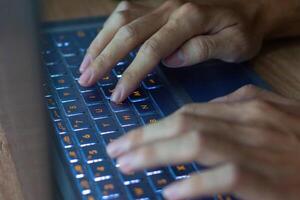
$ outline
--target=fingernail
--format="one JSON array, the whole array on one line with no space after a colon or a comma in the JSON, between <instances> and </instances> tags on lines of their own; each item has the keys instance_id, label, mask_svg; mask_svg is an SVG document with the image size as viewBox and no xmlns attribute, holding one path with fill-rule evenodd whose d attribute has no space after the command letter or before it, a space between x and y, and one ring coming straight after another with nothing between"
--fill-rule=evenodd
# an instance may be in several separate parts
<instances>
[{"instance_id":1,"label":"fingernail","mask_svg":"<svg viewBox=\"0 0 300 200\"><path fill-rule=\"evenodd\" d=\"M80 66L79 71L82 73L85 71L92 62L92 60L93 60L91 55L87 54L87 56L86 54Z\"/></svg>"},{"instance_id":2,"label":"fingernail","mask_svg":"<svg viewBox=\"0 0 300 200\"><path fill-rule=\"evenodd\" d=\"M119 103L121 101L122 91L121 87L117 85L115 89L114 90L114 91L111 96L110 100L116 103Z\"/></svg>"},{"instance_id":3,"label":"fingernail","mask_svg":"<svg viewBox=\"0 0 300 200\"><path fill-rule=\"evenodd\" d=\"M84 71L84 73L80 76L79 81L78 81L80 85L84 86L88 86L89 82L90 78L91 80L92 74L92 70L93 69L89 68L88 69Z\"/></svg>"},{"instance_id":4,"label":"fingernail","mask_svg":"<svg viewBox=\"0 0 300 200\"><path fill-rule=\"evenodd\" d=\"M169 67L179 67L183 65L184 63L184 55L182 51L180 50L178 51L177 51L163 60L163 63Z\"/></svg>"},{"instance_id":5,"label":"fingernail","mask_svg":"<svg viewBox=\"0 0 300 200\"><path fill-rule=\"evenodd\" d=\"M117 161L121 170L126 173L129 173L133 171L134 164L133 160L134 162L134 156L131 154L127 155L126 155L119 158L118 161Z\"/></svg>"},{"instance_id":6,"label":"fingernail","mask_svg":"<svg viewBox=\"0 0 300 200\"><path fill-rule=\"evenodd\" d=\"M177 193L178 188L176 187L169 186L168 188L167 186L167 188L163 190L163 196L167 199L178 199L177 196L178 196Z\"/></svg>"}]
</instances>

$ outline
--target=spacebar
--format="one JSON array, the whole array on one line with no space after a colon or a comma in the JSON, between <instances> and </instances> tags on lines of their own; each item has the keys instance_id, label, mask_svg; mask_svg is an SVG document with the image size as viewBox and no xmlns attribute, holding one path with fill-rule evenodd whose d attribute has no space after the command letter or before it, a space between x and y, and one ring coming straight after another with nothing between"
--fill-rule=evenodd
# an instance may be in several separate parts
<instances>
[{"instance_id":1,"label":"spacebar","mask_svg":"<svg viewBox=\"0 0 300 200\"><path fill-rule=\"evenodd\" d=\"M174 112L175 111L179 108L175 101L174 101L173 97L169 91L166 88L162 87L161 88L154 90L153 90L150 92L152 97L165 116L167 116Z\"/></svg>"}]
</instances>

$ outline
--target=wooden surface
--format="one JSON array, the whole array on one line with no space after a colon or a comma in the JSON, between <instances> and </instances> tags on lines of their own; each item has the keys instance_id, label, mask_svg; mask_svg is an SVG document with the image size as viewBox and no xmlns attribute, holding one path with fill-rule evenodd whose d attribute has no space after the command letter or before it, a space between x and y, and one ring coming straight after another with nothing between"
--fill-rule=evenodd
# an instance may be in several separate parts
<instances>
[{"instance_id":1,"label":"wooden surface","mask_svg":"<svg viewBox=\"0 0 300 200\"><path fill-rule=\"evenodd\" d=\"M255 69L273 88L274 90L283 95L288 97L300 99L300 39L287 39L289 40L275 41L264 45L263 49L259 55L252 62ZM107 15L111 12L118 2L113 0L43 0L44 10L43 15L45 20L59 20L90 16ZM142 3L156 5L164 0L138 0Z\"/></svg>"}]
</instances>

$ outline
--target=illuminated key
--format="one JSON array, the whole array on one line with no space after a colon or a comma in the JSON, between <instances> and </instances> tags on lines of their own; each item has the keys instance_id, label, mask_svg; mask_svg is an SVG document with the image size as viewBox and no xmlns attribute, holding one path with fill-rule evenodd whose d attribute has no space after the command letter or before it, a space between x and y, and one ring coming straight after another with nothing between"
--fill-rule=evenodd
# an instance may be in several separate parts
<instances>
[{"instance_id":1,"label":"illuminated key","mask_svg":"<svg viewBox=\"0 0 300 200\"><path fill-rule=\"evenodd\" d=\"M58 134L62 134L66 133L67 129L67 128L64 122L60 121L54 123L54 127L56 131Z\"/></svg>"},{"instance_id":2,"label":"illuminated key","mask_svg":"<svg viewBox=\"0 0 300 200\"><path fill-rule=\"evenodd\" d=\"M111 133L102 135L102 137L104 141L106 144L107 145L117 139L121 137L122 135L122 133L120 132L113 132L115 133Z\"/></svg>"},{"instance_id":3,"label":"illuminated key","mask_svg":"<svg viewBox=\"0 0 300 200\"><path fill-rule=\"evenodd\" d=\"M125 174L121 173L122 178L124 182L124 185L126 185L138 183L146 179L146 177L144 173L140 172L136 172L129 174Z\"/></svg>"},{"instance_id":4,"label":"illuminated key","mask_svg":"<svg viewBox=\"0 0 300 200\"><path fill-rule=\"evenodd\" d=\"M104 95L106 99L110 99L111 96L115 87L114 85L109 85L107 86L103 86L102 89Z\"/></svg>"},{"instance_id":5,"label":"illuminated key","mask_svg":"<svg viewBox=\"0 0 300 200\"><path fill-rule=\"evenodd\" d=\"M78 162L79 156L78 157L78 152L73 148L69 149L66 149L65 152L66 155L68 160L70 163L74 163Z\"/></svg>"},{"instance_id":6,"label":"illuminated key","mask_svg":"<svg viewBox=\"0 0 300 200\"><path fill-rule=\"evenodd\" d=\"M96 181L102 181L111 178L113 173L112 168L113 170L112 165L110 161L101 161L103 162L98 162L90 164L88 167L91 174L95 182Z\"/></svg>"},{"instance_id":7,"label":"illuminated key","mask_svg":"<svg viewBox=\"0 0 300 200\"><path fill-rule=\"evenodd\" d=\"M79 178L81 179L76 179L76 183L79 190L82 195L86 195L91 193L91 189L90 184L86 178Z\"/></svg>"},{"instance_id":8,"label":"illuminated key","mask_svg":"<svg viewBox=\"0 0 300 200\"><path fill-rule=\"evenodd\" d=\"M150 115L144 116L142 118L142 122L143 120L144 124L152 124L157 123L160 119L161 117L159 115L155 114L154 115Z\"/></svg>"},{"instance_id":9,"label":"illuminated key","mask_svg":"<svg viewBox=\"0 0 300 200\"><path fill-rule=\"evenodd\" d=\"M101 119L95 121L98 129L101 134L111 133L112 132L116 132L118 129L119 128L116 123L114 119L110 117Z\"/></svg>"},{"instance_id":10,"label":"illuminated key","mask_svg":"<svg viewBox=\"0 0 300 200\"><path fill-rule=\"evenodd\" d=\"M46 97L46 101L48 106L48 109L56 108L57 106L57 105L53 97L49 96L50 97Z\"/></svg>"},{"instance_id":11,"label":"illuminated key","mask_svg":"<svg viewBox=\"0 0 300 200\"><path fill-rule=\"evenodd\" d=\"M96 89L95 91L87 92L82 94L86 104L97 104L101 102L102 100L101 95Z\"/></svg>"},{"instance_id":12,"label":"illuminated key","mask_svg":"<svg viewBox=\"0 0 300 200\"><path fill-rule=\"evenodd\" d=\"M74 146L74 144L72 138L70 134L62 134L64 135L60 135L62 144L64 148L70 148Z\"/></svg>"},{"instance_id":13,"label":"illuminated key","mask_svg":"<svg viewBox=\"0 0 300 200\"><path fill-rule=\"evenodd\" d=\"M81 75L80 70L79 72L79 68L70 68L72 75L75 80L78 80Z\"/></svg>"},{"instance_id":14,"label":"illuminated key","mask_svg":"<svg viewBox=\"0 0 300 200\"><path fill-rule=\"evenodd\" d=\"M98 162L103 160L108 157L107 156L105 150L101 149L100 146L96 145L90 145L92 146L87 146L82 148L82 149L84 156L86 162L90 164L91 163Z\"/></svg>"},{"instance_id":15,"label":"illuminated key","mask_svg":"<svg viewBox=\"0 0 300 200\"><path fill-rule=\"evenodd\" d=\"M114 179L110 179L106 180L97 182L97 188L100 193L101 193L102 197L102 199L112 199L120 197L122 194L121 185L119 181L120 180Z\"/></svg>"},{"instance_id":16,"label":"illuminated key","mask_svg":"<svg viewBox=\"0 0 300 200\"><path fill-rule=\"evenodd\" d=\"M171 175L169 171L165 171L163 172L158 174L154 174L150 176L149 176L154 186L156 191L160 191L161 190L166 186L172 182L174 181L174 180Z\"/></svg>"},{"instance_id":17,"label":"illuminated key","mask_svg":"<svg viewBox=\"0 0 300 200\"><path fill-rule=\"evenodd\" d=\"M81 147L85 146L90 145L96 144L98 140L97 141L96 134L90 129L85 129L87 130L76 131L75 133L76 139Z\"/></svg>"},{"instance_id":18,"label":"illuminated key","mask_svg":"<svg viewBox=\"0 0 300 200\"><path fill-rule=\"evenodd\" d=\"M96 104L98 105L93 105L88 107L91 114L94 119L96 119L108 117L109 113L109 111L105 104Z\"/></svg>"},{"instance_id":19,"label":"illuminated key","mask_svg":"<svg viewBox=\"0 0 300 200\"><path fill-rule=\"evenodd\" d=\"M58 95L61 101L68 101L75 100L76 98L76 96L75 96L73 88L65 88L67 89L58 90Z\"/></svg>"},{"instance_id":20,"label":"illuminated key","mask_svg":"<svg viewBox=\"0 0 300 200\"><path fill-rule=\"evenodd\" d=\"M76 84L80 92L84 93L85 92L96 91L97 89L98 88L94 85L95 86L85 87L81 86L78 82L77 80L76 83Z\"/></svg>"},{"instance_id":21,"label":"illuminated key","mask_svg":"<svg viewBox=\"0 0 300 200\"><path fill-rule=\"evenodd\" d=\"M113 85L115 85L117 83L117 79L113 73L111 73L101 78L99 82L98 82L100 86Z\"/></svg>"},{"instance_id":22,"label":"illuminated key","mask_svg":"<svg viewBox=\"0 0 300 200\"><path fill-rule=\"evenodd\" d=\"M74 54L71 56L64 57L65 60L68 66L72 68L76 68L78 69L81 64L82 60L83 60L82 56L81 56L77 54ZM76 49L75 51L71 50L76 53Z\"/></svg>"},{"instance_id":23,"label":"illuminated key","mask_svg":"<svg viewBox=\"0 0 300 200\"><path fill-rule=\"evenodd\" d=\"M153 199L155 198L150 186L147 182L143 181L136 184L131 184L127 186L129 190L132 197L132 198L137 199L142 199L144 198Z\"/></svg>"},{"instance_id":24,"label":"illuminated key","mask_svg":"<svg viewBox=\"0 0 300 200\"><path fill-rule=\"evenodd\" d=\"M53 84L56 89L60 89L67 88L71 86L71 83L69 79L65 76L60 76L58 77L54 77L52 78Z\"/></svg>"},{"instance_id":25,"label":"illuminated key","mask_svg":"<svg viewBox=\"0 0 300 200\"><path fill-rule=\"evenodd\" d=\"M188 177L188 175L194 172L195 172L195 170L193 166L191 165L193 164L181 164L179 165L178 165L171 167L177 179L184 178Z\"/></svg>"},{"instance_id":26,"label":"illuminated key","mask_svg":"<svg viewBox=\"0 0 300 200\"><path fill-rule=\"evenodd\" d=\"M123 128L125 126L137 125L138 123L138 121L134 113L130 111L126 111L124 112L120 112L116 114L119 122Z\"/></svg>"},{"instance_id":27,"label":"illuminated key","mask_svg":"<svg viewBox=\"0 0 300 200\"><path fill-rule=\"evenodd\" d=\"M78 101L73 101L71 102L63 103L63 105L65 112L68 116L74 115L81 114L83 113L83 109Z\"/></svg>"},{"instance_id":28,"label":"illuminated key","mask_svg":"<svg viewBox=\"0 0 300 200\"><path fill-rule=\"evenodd\" d=\"M136 109L140 115L153 114L155 113L155 110L153 104L148 100L144 101L134 103L134 105Z\"/></svg>"},{"instance_id":29,"label":"illuminated key","mask_svg":"<svg viewBox=\"0 0 300 200\"><path fill-rule=\"evenodd\" d=\"M73 174L76 178L80 178L84 177L84 169L82 164L78 162L78 163L71 164L71 170Z\"/></svg>"},{"instance_id":30,"label":"illuminated key","mask_svg":"<svg viewBox=\"0 0 300 200\"><path fill-rule=\"evenodd\" d=\"M143 85L145 88L150 90L151 89L155 89L161 87L161 83L157 75L158 74L154 74L154 75L147 76L144 80L143 83Z\"/></svg>"},{"instance_id":31,"label":"illuminated key","mask_svg":"<svg viewBox=\"0 0 300 200\"><path fill-rule=\"evenodd\" d=\"M148 96L144 90L140 88L139 88L133 92L129 97L129 100L132 102L144 101L145 100L149 97Z\"/></svg>"},{"instance_id":32,"label":"illuminated key","mask_svg":"<svg viewBox=\"0 0 300 200\"><path fill-rule=\"evenodd\" d=\"M77 130L86 129L90 127L90 126L85 115L75 115L77 116L72 116L68 118L70 122L72 129L76 131Z\"/></svg>"},{"instance_id":33,"label":"illuminated key","mask_svg":"<svg viewBox=\"0 0 300 200\"><path fill-rule=\"evenodd\" d=\"M50 113L52 120L56 121L60 121L61 119L61 115L58 109L52 109L51 108Z\"/></svg>"}]
</instances>

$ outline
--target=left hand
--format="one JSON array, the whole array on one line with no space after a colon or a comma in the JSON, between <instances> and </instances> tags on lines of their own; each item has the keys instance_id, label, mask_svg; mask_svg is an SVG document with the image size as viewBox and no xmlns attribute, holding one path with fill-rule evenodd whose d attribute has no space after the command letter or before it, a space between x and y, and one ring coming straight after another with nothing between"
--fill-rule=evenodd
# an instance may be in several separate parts
<instances>
[{"instance_id":1,"label":"left hand","mask_svg":"<svg viewBox=\"0 0 300 200\"><path fill-rule=\"evenodd\" d=\"M177 112L157 123L135 130L110 144L107 150L110 156L117 159L121 170L125 173L153 167L194 161L213 167L201 173L192 174L190 178L173 183L165 188L163 194L168 199L183 199L216 194L232 193L243 199L268 200L280 200L285 199L294 200L299 199L300 193L299 187L300 183L299 171L300 167L300 103L251 86L246 86L230 95L205 104L193 104L185 106Z\"/></svg>"}]
</instances>

